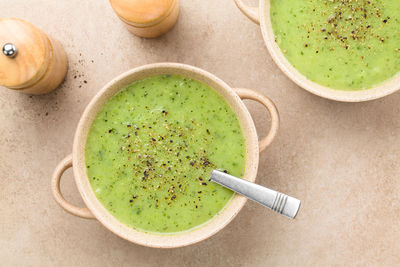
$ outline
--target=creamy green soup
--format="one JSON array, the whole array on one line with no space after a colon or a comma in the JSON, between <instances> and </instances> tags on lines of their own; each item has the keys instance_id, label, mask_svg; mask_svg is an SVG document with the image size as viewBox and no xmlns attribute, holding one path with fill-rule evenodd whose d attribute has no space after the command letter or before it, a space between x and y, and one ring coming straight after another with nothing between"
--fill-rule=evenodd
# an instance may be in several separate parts
<instances>
[{"instance_id":1,"label":"creamy green soup","mask_svg":"<svg viewBox=\"0 0 400 267\"><path fill-rule=\"evenodd\" d=\"M235 113L223 98L208 86L190 78L173 75L161 75L140 80L123 89L107 101L93 122L86 142L86 157L87 173L94 192L105 208L123 223L135 229L148 232L171 233L189 230L207 222L220 213L233 196L233 192L209 181L212 169L221 169L239 177L243 176L245 165L245 142L241 127Z\"/></svg>"},{"instance_id":2,"label":"creamy green soup","mask_svg":"<svg viewBox=\"0 0 400 267\"><path fill-rule=\"evenodd\" d=\"M270 12L271 20L277 43L290 63L298 70L309 79L322 85L341 90L359 90L371 88L382 83L397 74L400 70L400 0L270 0L271 4Z\"/></svg>"}]
</instances>

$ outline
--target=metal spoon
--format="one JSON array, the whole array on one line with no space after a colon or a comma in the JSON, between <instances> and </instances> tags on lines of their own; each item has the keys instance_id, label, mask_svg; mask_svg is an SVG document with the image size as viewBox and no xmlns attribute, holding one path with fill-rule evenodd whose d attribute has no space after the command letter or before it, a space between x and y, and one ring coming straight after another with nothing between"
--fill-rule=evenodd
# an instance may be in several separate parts
<instances>
[{"instance_id":1,"label":"metal spoon","mask_svg":"<svg viewBox=\"0 0 400 267\"><path fill-rule=\"evenodd\" d=\"M301 202L297 199L259 185L247 181L217 170L213 170L210 180L217 183L258 203L273 210L274 211L290 218L294 219L296 216L300 207Z\"/></svg>"}]
</instances>

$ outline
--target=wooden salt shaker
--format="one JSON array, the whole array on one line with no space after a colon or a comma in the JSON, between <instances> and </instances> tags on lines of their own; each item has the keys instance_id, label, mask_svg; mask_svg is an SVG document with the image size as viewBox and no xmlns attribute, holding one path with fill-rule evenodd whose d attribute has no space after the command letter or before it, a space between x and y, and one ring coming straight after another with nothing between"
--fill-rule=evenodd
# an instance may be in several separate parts
<instances>
[{"instance_id":1,"label":"wooden salt shaker","mask_svg":"<svg viewBox=\"0 0 400 267\"><path fill-rule=\"evenodd\" d=\"M124 23L127 27L129 31L138 36L148 38L155 38L169 31L175 24L177 20L179 12L179 0L110 0L110 4L118 16Z\"/></svg>"},{"instance_id":2,"label":"wooden salt shaker","mask_svg":"<svg viewBox=\"0 0 400 267\"><path fill-rule=\"evenodd\" d=\"M2 52L0 52L0 85L22 93L33 94L44 94L53 90L59 86L64 79L67 71L68 64L67 57L63 48L59 42L51 38L39 29L26 21L16 18L0 18L0 48L2 48Z\"/></svg>"}]
</instances>

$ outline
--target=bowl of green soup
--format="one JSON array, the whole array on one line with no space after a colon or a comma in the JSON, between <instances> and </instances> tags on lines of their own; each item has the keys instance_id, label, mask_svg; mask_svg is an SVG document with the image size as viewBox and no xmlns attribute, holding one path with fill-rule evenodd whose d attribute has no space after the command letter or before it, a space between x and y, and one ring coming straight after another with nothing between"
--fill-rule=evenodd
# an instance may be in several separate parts
<instances>
[{"instance_id":1,"label":"bowl of green soup","mask_svg":"<svg viewBox=\"0 0 400 267\"><path fill-rule=\"evenodd\" d=\"M382 97L392 93L400 89L400 0L382 0L378 1L360 0L260 0L258 8L250 7L241 0L234 0L240 10L252 20L260 25L265 43L273 59L282 71L298 85L310 92L329 99L348 102L357 102L370 100Z\"/></svg>"},{"instance_id":2,"label":"bowl of green soup","mask_svg":"<svg viewBox=\"0 0 400 267\"><path fill-rule=\"evenodd\" d=\"M57 166L52 179L52 191L56 200L66 211L83 218L96 219L118 236L143 246L166 248L185 246L198 242L215 234L231 221L245 204L246 199L219 185L210 181L211 170L218 169L253 182L256 177L260 153L268 147L276 135L279 127L279 116L274 104L267 97L248 89L233 89L217 77L203 70L187 65L172 63L160 63L143 66L124 73L107 84L89 103L80 120L75 135L72 154L68 156ZM242 99L250 99L259 102L269 111L271 126L268 134L259 141L253 121ZM73 167L76 184L87 208L76 207L65 200L60 191L60 180L64 170Z\"/></svg>"}]
</instances>

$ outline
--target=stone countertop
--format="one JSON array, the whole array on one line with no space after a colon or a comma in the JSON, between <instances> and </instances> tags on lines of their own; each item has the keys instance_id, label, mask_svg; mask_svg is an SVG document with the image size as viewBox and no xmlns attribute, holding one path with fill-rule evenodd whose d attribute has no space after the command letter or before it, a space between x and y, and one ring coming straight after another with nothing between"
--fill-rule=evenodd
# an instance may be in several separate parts
<instances>
[{"instance_id":1,"label":"stone countertop","mask_svg":"<svg viewBox=\"0 0 400 267\"><path fill-rule=\"evenodd\" d=\"M259 27L248 20L236 7L233 0L203 0L181 1L181 14L178 23L171 32L158 39L148 40L132 36L123 26L110 7L108 1L86 0L53 1L49 0L0 0L0 17L19 17L29 21L60 41L68 54L70 64L66 80L59 89L47 95L32 97L1 88L0 97L0 256L3 266L180 266L273 266L380 265L392 266L400 262L400 166L398 157L400 153L400 93L367 103L342 103L326 100L302 90L287 78L275 65L265 48ZM188 247L164 250L141 247L117 237L96 221L77 218L63 211L53 199L50 190L50 177L57 163L71 152L74 132L85 106L103 85L122 72L144 64L165 61L191 64L213 73L234 87L247 87L263 93L275 102L281 114L281 129L278 137L270 148L261 156L258 177L259 183L302 199L302 205L297 219L293 221L275 214L254 203L248 202L238 216L224 229L210 239ZM78 205L83 205L69 169L63 178L62 188L67 199ZM267 112L258 104L246 102L255 120L260 136L267 132Z\"/></svg>"}]
</instances>

